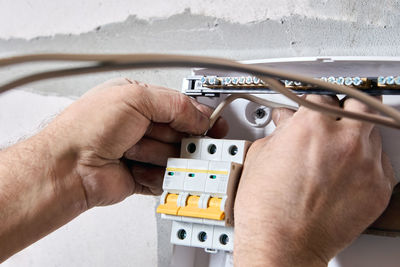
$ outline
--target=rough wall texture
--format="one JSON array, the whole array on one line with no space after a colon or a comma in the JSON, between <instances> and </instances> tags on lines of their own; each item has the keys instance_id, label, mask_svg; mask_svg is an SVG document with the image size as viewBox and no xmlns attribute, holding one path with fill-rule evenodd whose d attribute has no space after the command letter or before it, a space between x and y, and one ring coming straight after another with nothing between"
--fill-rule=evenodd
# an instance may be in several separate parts
<instances>
[{"instance_id":1,"label":"rough wall texture","mask_svg":"<svg viewBox=\"0 0 400 267\"><path fill-rule=\"evenodd\" d=\"M108 1L102 0L80 1L20 0L12 1L0 0L0 56L41 52L96 53L178 53L217 56L240 60L247 59L300 56L341 55L399 55L400 34L399 19L400 4L395 0L357 1L316 0L248 1L198 1L128 0ZM186 69L164 70L160 69L117 72L61 79L36 83L25 89L35 93L73 98L78 97L93 86L109 78L123 76L179 89L182 77L190 72ZM150 220L158 225L157 245L158 249L158 262L160 266L166 266L171 250L169 243L169 226L153 216ZM34 64L26 66L20 66L0 70L0 82L7 81L22 74L56 66L54 64ZM87 228L95 217L89 219L79 219L75 228ZM101 257L101 261L87 261L93 264L102 262L107 266L113 262ZM146 201L147 208L154 210L155 201ZM97 231L102 231L101 226L93 224L93 234ZM46 242L47 247L57 244L56 240ZM71 246L76 240L72 238L64 246ZM67 237L71 232L67 229L61 237ZM98 250L105 254L108 249L103 247ZM130 218L135 221L135 214L127 214ZM113 255L118 256L118 251L109 251ZM126 242L135 248L141 246ZM111 231L125 231L118 228ZM126 241L121 236L120 243ZM75 255L66 255L71 259Z\"/></svg>"},{"instance_id":2,"label":"rough wall texture","mask_svg":"<svg viewBox=\"0 0 400 267\"><path fill-rule=\"evenodd\" d=\"M285 1L256 8L251 3L252 8L241 5L238 7L228 1L222 1L212 4L205 1L202 5L207 16L199 15L199 3L194 8L197 14L193 14L189 6L182 13L176 14L171 11L152 11L153 16L172 15L166 18L149 19L146 15L133 13L125 21L96 26L94 30L80 34L74 34L77 30L73 28L66 34L53 34L58 28L63 33L78 22L71 13L67 26L51 17L54 21L45 21L50 25L55 24L50 36L33 35L26 33L25 37L34 39L19 39L11 38L10 33L0 33L0 55L4 56L9 54L37 52L55 52L118 53L132 53L149 52L194 54L219 56L234 59L248 59L278 57L330 55L398 55L400 41L398 37L400 32L399 21L396 16L400 6L396 1L304 1ZM109 77L124 75L179 89L181 77L186 74L187 70L173 71L153 70L102 74L88 77L71 78L37 84L34 90L46 93L54 93L70 96L78 96L95 84ZM21 67L0 72L0 81L10 78L10 74L22 74ZM43 29L44 35L49 33L39 19L38 25L31 31L35 33ZM38 65L27 67L23 71L38 70ZM31 20L23 22L35 25L34 15L30 15ZM1 24L4 29L9 22L3 18ZM224 18L213 16L213 10ZM14 29L14 36L19 36L18 29ZM223 17L220 10L227 10ZM156 7L161 1L154 1ZM246 19L240 19L243 13ZM211 6L211 11L205 8ZM6 8L0 8L5 13ZM94 8L91 13L97 13ZM44 17L48 12L42 12ZM73 10L79 10L78 6ZM52 1L41 1L45 3Z\"/></svg>"}]
</instances>

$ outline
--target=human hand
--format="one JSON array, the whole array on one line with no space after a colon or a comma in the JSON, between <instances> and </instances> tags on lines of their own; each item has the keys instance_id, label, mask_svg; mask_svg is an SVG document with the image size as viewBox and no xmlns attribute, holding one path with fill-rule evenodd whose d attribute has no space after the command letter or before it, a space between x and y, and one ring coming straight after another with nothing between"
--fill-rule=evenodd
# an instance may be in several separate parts
<instances>
[{"instance_id":1,"label":"human hand","mask_svg":"<svg viewBox=\"0 0 400 267\"><path fill-rule=\"evenodd\" d=\"M271 135L253 143L247 155L235 203L235 263L240 266L326 266L328 261L366 229L383 211L387 205L395 182L392 168L386 155L382 152L381 139L379 132L373 125L349 119L337 119L302 107L295 113L288 110L275 110L273 118L277 128ZM353 99L346 99L343 109L359 112L371 112L366 106ZM308 95L307 100L339 106L338 100L328 96Z\"/></svg>"},{"instance_id":2,"label":"human hand","mask_svg":"<svg viewBox=\"0 0 400 267\"><path fill-rule=\"evenodd\" d=\"M176 91L124 79L116 79L105 83L92 89L81 98L70 106L44 130L53 137L57 135L57 147L65 146L76 159L76 166L75 171L83 189L88 208L99 205L109 205L120 201L133 193L150 194L160 194L164 170L161 166L165 165L169 157L179 157L179 148L181 139L188 134L194 134L198 135L204 133L208 128L211 109ZM207 134L216 138L225 136L227 130L227 125L224 120L220 120ZM65 182L61 178L56 187L62 187Z\"/></svg>"}]
</instances>

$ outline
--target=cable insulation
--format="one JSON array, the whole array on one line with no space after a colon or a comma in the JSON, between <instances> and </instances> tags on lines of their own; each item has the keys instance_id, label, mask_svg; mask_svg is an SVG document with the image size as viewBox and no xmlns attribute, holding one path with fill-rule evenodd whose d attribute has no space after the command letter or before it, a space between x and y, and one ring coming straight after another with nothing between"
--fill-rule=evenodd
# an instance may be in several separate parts
<instances>
[{"instance_id":1,"label":"cable insulation","mask_svg":"<svg viewBox=\"0 0 400 267\"><path fill-rule=\"evenodd\" d=\"M244 64L230 60L210 57L175 55L149 54L104 55L88 54L37 54L0 59L0 66L7 66L29 62L46 61L67 61L92 62L96 63L85 67L70 68L38 73L20 78L4 85L0 87L0 93L5 91L31 82L60 77L115 70L121 70L141 68L193 67L214 68L212 69L235 71L254 75L265 81L273 90L282 94L301 105L314 110L339 117L345 117L378 124L395 128L400 128L400 112L393 108L383 104L378 100L356 89L340 85L328 83L323 81L301 75L289 73L271 68ZM276 79L283 79L297 81L319 87L352 97L364 103L373 109L379 111L389 117L365 113L360 113L350 112L342 109L315 103L299 97L286 88Z\"/></svg>"}]
</instances>

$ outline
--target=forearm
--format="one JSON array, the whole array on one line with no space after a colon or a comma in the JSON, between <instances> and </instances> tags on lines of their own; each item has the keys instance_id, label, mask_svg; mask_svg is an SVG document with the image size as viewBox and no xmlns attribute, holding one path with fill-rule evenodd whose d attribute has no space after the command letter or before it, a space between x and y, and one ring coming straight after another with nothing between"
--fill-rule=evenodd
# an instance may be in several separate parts
<instances>
[{"instance_id":1,"label":"forearm","mask_svg":"<svg viewBox=\"0 0 400 267\"><path fill-rule=\"evenodd\" d=\"M77 216L86 209L84 193L79 179L74 171L75 155L56 138L48 130L0 152L0 262L5 260L13 254L34 242Z\"/></svg>"},{"instance_id":2,"label":"forearm","mask_svg":"<svg viewBox=\"0 0 400 267\"><path fill-rule=\"evenodd\" d=\"M303 267L326 267L329 260L319 253L323 246L318 240L311 240L311 237L307 233L310 229L299 226L296 223L299 219L293 211L290 215L283 209L275 212L271 212L262 207L266 207L259 202L260 207L254 206L250 207L244 203L252 202L248 197L246 202L235 203L235 246L234 254L235 266L260 266L283 267L290 267L294 266ZM286 218L281 220L279 225L276 223L277 218Z\"/></svg>"},{"instance_id":3,"label":"forearm","mask_svg":"<svg viewBox=\"0 0 400 267\"><path fill-rule=\"evenodd\" d=\"M295 266L302 267L326 267L327 265L322 259L314 255L313 252L306 250L304 244L288 239L290 235L286 236L284 234L280 237L275 238L272 236L277 234L273 232L270 237L253 236L254 231L248 231L249 233L245 237L241 234L235 236L238 242L235 241L235 253L234 251L235 266L260 266L283 267L291 267ZM247 224L247 227L254 227Z\"/></svg>"}]
</instances>

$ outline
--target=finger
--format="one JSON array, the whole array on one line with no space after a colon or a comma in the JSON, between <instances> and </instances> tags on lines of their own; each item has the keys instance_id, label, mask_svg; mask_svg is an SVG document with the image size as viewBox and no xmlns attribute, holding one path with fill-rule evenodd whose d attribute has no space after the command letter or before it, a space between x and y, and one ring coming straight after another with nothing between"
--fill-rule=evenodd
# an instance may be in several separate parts
<instances>
[{"instance_id":1,"label":"finger","mask_svg":"<svg viewBox=\"0 0 400 267\"><path fill-rule=\"evenodd\" d=\"M148 129L145 135L146 136L159 141L166 143L180 143L182 139L182 138L187 137L187 134L179 132L171 128L168 124L154 123L148 128Z\"/></svg>"},{"instance_id":2,"label":"finger","mask_svg":"<svg viewBox=\"0 0 400 267\"><path fill-rule=\"evenodd\" d=\"M211 129L207 132L207 136L214 138L222 138L226 136L229 130L229 127L227 122L224 118L220 117L219 117Z\"/></svg>"},{"instance_id":3,"label":"finger","mask_svg":"<svg viewBox=\"0 0 400 267\"><path fill-rule=\"evenodd\" d=\"M329 115L316 111L315 111L303 106L301 106L297 112L295 114L296 117L307 117L311 120L309 121L318 122L331 122L332 120L336 121L337 117ZM309 101L321 104L329 105L339 107L339 101L337 97L338 96L324 95L308 95L304 98Z\"/></svg>"},{"instance_id":4,"label":"finger","mask_svg":"<svg viewBox=\"0 0 400 267\"><path fill-rule=\"evenodd\" d=\"M135 162L130 167L133 178L135 182L135 188L134 193L140 194L151 195L160 195L162 192L163 175L164 177L165 168L148 164L139 163Z\"/></svg>"},{"instance_id":5,"label":"finger","mask_svg":"<svg viewBox=\"0 0 400 267\"><path fill-rule=\"evenodd\" d=\"M207 133L208 136L215 138L221 138L225 137L229 130L229 126L227 122L223 117L219 117L212 127ZM209 118L212 114L214 110L214 109L206 105L201 104L191 97L190 99L193 105L203 113Z\"/></svg>"},{"instance_id":6,"label":"finger","mask_svg":"<svg viewBox=\"0 0 400 267\"><path fill-rule=\"evenodd\" d=\"M125 78L117 77L119 78L114 78L104 82L96 86L84 94L84 96L89 96L97 93L104 90L107 90L113 87L120 86L128 85L132 83L129 79Z\"/></svg>"},{"instance_id":7,"label":"finger","mask_svg":"<svg viewBox=\"0 0 400 267\"><path fill-rule=\"evenodd\" d=\"M203 113L195 107L189 97L179 92L172 90L160 89L151 86L137 85L133 84L126 87L132 90L133 96L129 99L127 99L132 107L133 107L148 119L153 122L160 123L167 123L174 129L180 132L184 132L192 134L202 134L207 130L209 123L209 118Z\"/></svg>"},{"instance_id":8,"label":"finger","mask_svg":"<svg viewBox=\"0 0 400 267\"><path fill-rule=\"evenodd\" d=\"M272 119L276 127L277 127L284 124L286 122L292 117L295 112L295 111L289 109L283 108L276 108L272 109Z\"/></svg>"},{"instance_id":9,"label":"finger","mask_svg":"<svg viewBox=\"0 0 400 267\"><path fill-rule=\"evenodd\" d=\"M179 157L180 151L179 145L168 144L153 139L147 138L143 138L123 154L128 159L146 163L150 163L156 165L162 166L166 166L168 158L173 157Z\"/></svg>"},{"instance_id":10,"label":"finger","mask_svg":"<svg viewBox=\"0 0 400 267\"><path fill-rule=\"evenodd\" d=\"M360 101L353 98L346 97L344 100L343 106L344 108L349 110L353 110L371 113L375 114L378 112L371 108L367 105ZM373 96L373 97L382 102L382 96Z\"/></svg>"},{"instance_id":11,"label":"finger","mask_svg":"<svg viewBox=\"0 0 400 267\"><path fill-rule=\"evenodd\" d=\"M363 103L355 99L351 98L346 98L343 104L343 108L347 111L349 111L359 113L378 113L370 108L370 107ZM342 118L341 123L347 127L351 127L357 129L364 132L369 135L372 130L374 126L374 124L347 118ZM382 97L377 97L378 99L382 101Z\"/></svg>"},{"instance_id":12,"label":"finger","mask_svg":"<svg viewBox=\"0 0 400 267\"><path fill-rule=\"evenodd\" d=\"M398 219L400 216L400 186L398 185L394 187L393 193L391 196L390 202L385 210L381 215L371 226L372 229L382 229L390 231L393 230L395 231L400 228L400 222Z\"/></svg>"},{"instance_id":13,"label":"finger","mask_svg":"<svg viewBox=\"0 0 400 267\"><path fill-rule=\"evenodd\" d=\"M97 91L110 88L110 87L117 86L121 86L129 84L133 84L131 80L127 78L118 77L106 81L94 87L92 90Z\"/></svg>"}]
</instances>

